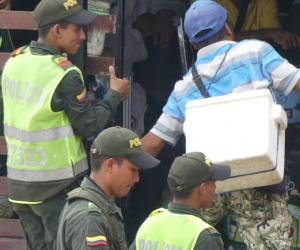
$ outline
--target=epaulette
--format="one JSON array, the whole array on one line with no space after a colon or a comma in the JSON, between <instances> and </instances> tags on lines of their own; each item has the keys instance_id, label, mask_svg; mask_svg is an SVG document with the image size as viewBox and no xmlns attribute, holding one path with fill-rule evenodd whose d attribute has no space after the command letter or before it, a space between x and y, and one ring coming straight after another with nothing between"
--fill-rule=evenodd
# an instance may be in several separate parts
<instances>
[{"instance_id":1,"label":"epaulette","mask_svg":"<svg viewBox=\"0 0 300 250\"><path fill-rule=\"evenodd\" d=\"M15 49L11 54L11 57L14 57L20 54L26 53L25 52L28 47L28 45Z\"/></svg>"},{"instance_id":2,"label":"epaulette","mask_svg":"<svg viewBox=\"0 0 300 250\"><path fill-rule=\"evenodd\" d=\"M102 211L97 205L92 202L88 201L88 207L89 211L93 211L97 212L102 213Z\"/></svg>"},{"instance_id":3,"label":"epaulette","mask_svg":"<svg viewBox=\"0 0 300 250\"><path fill-rule=\"evenodd\" d=\"M207 229L210 233L211 234L219 234L220 236L220 234L216 229L212 227L208 227Z\"/></svg>"},{"instance_id":4,"label":"epaulette","mask_svg":"<svg viewBox=\"0 0 300 250\"><path fill-rule=\"evenodd\" d=\"M53 61L55 62L61 67L66 70L69 68L74 66L66 57L59 55L54 55L52 58Z\"/></svg>"}]
</instances>

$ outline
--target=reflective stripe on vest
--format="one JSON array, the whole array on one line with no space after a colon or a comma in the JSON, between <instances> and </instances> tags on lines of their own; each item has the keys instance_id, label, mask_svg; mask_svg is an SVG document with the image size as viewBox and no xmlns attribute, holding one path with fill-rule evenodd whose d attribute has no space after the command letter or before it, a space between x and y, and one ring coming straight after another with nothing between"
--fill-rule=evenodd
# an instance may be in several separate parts
<instances>
[{"instance_id":1,"label":"reflective stripe on vest","mask_svg":"<svg viewBox=\"0 0 300 250\"><path fill-rule=\"evenodd\" d=\"M34 55L30 53L29 48L25 48L21 53L15 55L8 60L3 70L1 83L4 108L4 132L7 143L8 151L8 158L7 162L8 170L8 178L21 181L37 182L46 181L60 180L72 178L88 169L86 154L81 141L81 137L75 135L69 119L63 110L59 112L53 112L51 108L51 101L57 87L63 77L71 70L76 70L83 81L82 74L78 68L69 63L67 68L61 66L54 60L52 55ZM24 65L31 65L31 67L24 69Z\"/></svg>"},{"instance_id":2,"label":"reflective stripe on vest","mask_svg":"<svg viewBox=\"0 0 300 250\"><path fill-rule=\"evenodd\" d=\"M208 224L198 217L192 215L182 214L178 214L172 213L165 209L161 208L154 211L151 214L142 225L139 230L136 237L136 242L135 242L137 250L165 249L180 250L189 249L193 249L201 232L204 230L212 227Z\"/></svg>"},{"instance_id":3,"label":"reflective stripe on vest","mask_svg":"<svg viewBox=\"0 0 300 250\"><path fill-rule=\"evenodd\" d=\"M64 126L45 130L36 131L32 131L28 132L17 128L8 126L4 123L4 131L5 135L13 139L25 142L39 142L48 141L71 136L74 136L73 128L69 125Z\"/></svg>"},{"instance_id":4,"label":"reflective stripe on vest","mask_svg":"<svg viewBox=\"0 0 300 250\"><path fill-rule=\"evenodd\" d=\"M11 168L9 165L7 166L8 174L8 178L18 180L26 181L30 182L30 181L34 182L43 181L49 181L60 180L68 178L72 178L82 172L86 170L87 163L87 159L85 158L74 164L74 166L68 166L56 169L48 170L27 170Z\"/></svg>"}]
</instances>

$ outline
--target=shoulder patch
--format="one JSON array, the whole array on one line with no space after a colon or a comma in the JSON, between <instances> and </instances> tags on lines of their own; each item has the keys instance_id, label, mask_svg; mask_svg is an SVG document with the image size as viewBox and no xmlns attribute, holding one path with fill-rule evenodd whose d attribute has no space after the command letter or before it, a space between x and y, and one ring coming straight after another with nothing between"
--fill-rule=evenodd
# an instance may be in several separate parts
<instances>
[{"instance_id":1,"label":"shoulder patch","mask_svg":"<svg viewBox=\"0 0 300 250\"><path fill-rule=\"evenodd\" d=\"M20 54L26 53L25 52L28 47L29 46L24 46L19 48L18 48L14 50L11 54L11 57L14 57Z\"/></svg>"},{"instance_id":2,"label":"shoulder patch","mask_svg":"<svg viewBox=\"0 0 300 250\"><path fill-rule=\"evenodd\" d=\"M87 92L85 86L84 88L81 94L80 94L76 96L79 103L80 103L84 102L87 98Z\"/></svg>"},{"instance_id":3,"label":"shoulder patch","mask_svg":"<svg viewBox=\"0 0 300 250\"><path fill-rule=\"evenodd\" d=\"M88 202L88 207L89 211L96 211L101 213L102 211L97 205L91 202Z\"/></svg>"},{"instance_id":4,"label":"shoulder patch","mask_svg":"<svg viewBox=\"0 0 300 250\"><path fill-rule=\"evenodd\" d=\"M94 247L92 246L97 246L102 245L107 246L108 244L107 245L107 240L106 236L102 235L97 236L89 237L87 235L86 240L86 245L89 246Z\"/></svg>"},{"instance_id":5,"label":"shoulder patch","mask_svg":"<svg viewBox=\"0 0 300 250\"><path fill-rule=\"evenodd\" d=\"M220 236L220 233L215 229L216 228L210 227L206 229L212 234L219 234Z\"/></svg>"},{"instance_id":6,"label":"shoulder patch","mask_svg":"<svg viewBox=\"0 0 300 250\"><path fill-rule=\"evenodd\" d=\"M59 55L54 55L52 58L53 61L55 62L61 67L66 70L67 69L73 66L73 65L66 57Z\"/></svg>"}]
</instances>

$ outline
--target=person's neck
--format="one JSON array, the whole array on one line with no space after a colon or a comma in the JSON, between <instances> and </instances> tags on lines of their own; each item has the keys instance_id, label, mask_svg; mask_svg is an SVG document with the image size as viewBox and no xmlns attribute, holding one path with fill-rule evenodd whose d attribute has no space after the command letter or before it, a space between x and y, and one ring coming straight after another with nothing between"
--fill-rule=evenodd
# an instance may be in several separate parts
<instances>
[{"instance_id":1,"label":"person's neck","mask_svg":"<svg viewBox=\"0 0 300 250\"><path fill-rule=\"evenodd\" d=\"M61 53L62 53L64 52L60 50L59 46L57 46L55 42L52 41L54 40L50 39L52 38L46 37L45 38L39 37L37 41L38 42L50 45L55 48Z\"/></svg>"},{"instance_id":2,"label":"person's neck","mask_svg":"<svg viewBox=\"0 0 300 250\"><path fill-rule=\"evenodd\" d=\"M99 187L101 188L101 189L111 201L112 200L114 199L114 196L111 190L106 183L104 178L101 178L105 175L99 172L100 170L98 172L94 172L92 171L90 175L90 179Z\"/></svg>"},{"instance_id":3,"label":"person's neck","mask_svg":"<svg viewBox=\"0 0 300 250\"><path fill-rule=\"evenodd\" d=\"M189 206L193 208L198 211L198 209L199 211L201 207L200 206L196 199L191 199L187 198L187 199L174 198L173 201L173 203L182 204Z\"/></svg>"}]
</instances>

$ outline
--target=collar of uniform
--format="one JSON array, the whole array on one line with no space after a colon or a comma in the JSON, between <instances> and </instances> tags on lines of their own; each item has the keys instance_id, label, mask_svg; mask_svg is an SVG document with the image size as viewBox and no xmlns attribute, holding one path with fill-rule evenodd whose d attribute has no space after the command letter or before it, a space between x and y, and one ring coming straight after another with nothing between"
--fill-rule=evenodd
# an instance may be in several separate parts
<instances>
[{"instance_id":1,"label":"collar of uniform","mask_svg":"<svg viewBox=\"0 0 300 250\"><path fill-rule=\"evenodd\" d=\"M104 202L108 209L112 214L119 213L118 209L114 201L109 199L102 189L88 176L87 177L86 175L81 184L81 188L82 187L90 191L95 195L99 197L100 195L100 199Z\"/></svg>"},{"instance_id":2,"label":"collar of uniform","mask_svg":"<svg viewBox=\"0 0 300 250\"><path fill-rule=\"evenodd\" d=\"M186 214L195 216L200 218L205 221L205 220L197 210L190 206L183 204L171 202L168 205L168 209L171 213L180 214Z\"/></svg>"},{"instance_id":3,"label":"collar of uniform","mask_svg":"<svg viewBox=\"0 0 300 250\"><path fill-rule=\"evenodd\" d=\"M237 43L237 42L232 41L228 40L221 40L223 41L216 42L207 46L206 46L198 51L197 55L197 59L202 57L211 52L215 51L215 50L220 48L226 45L230 45L231 44L233 45Z\"/></svg>"},{"instance_id":4,"label":"collar of uniform","mask_svg":"<svg viewBox=\"0 0 300 250\"><path fill-rule=\"evenodd\" d=\"M45 55L50 55L48 54L54 55L58 55L62 54L55 48L51 45L44 43L43 43L36 41L31 41L30 45L30 49L32 53L36 54Z\"/></svg>"}]
</instances>

